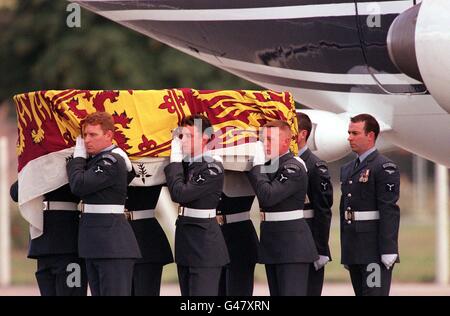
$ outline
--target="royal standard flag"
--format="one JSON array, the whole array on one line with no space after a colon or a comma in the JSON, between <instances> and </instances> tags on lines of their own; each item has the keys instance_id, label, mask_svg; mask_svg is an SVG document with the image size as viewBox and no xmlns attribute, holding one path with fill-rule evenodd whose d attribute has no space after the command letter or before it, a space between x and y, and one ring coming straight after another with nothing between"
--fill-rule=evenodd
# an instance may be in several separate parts
<instances>
[{"instance_id":1,"label":"royal standard flag","mask_svg":"<svg viewBox=\"0 0 450 316\"><path fill-rule=\"evenodd\" d=\"M90 112L103 111L110 113L115 121L115 143L129 155L137 175L131 185L157 185L165 182L163 168L168 162L173 131L185 116L200 113L208 117L213 125L214 135L213 151L223 156L225 169L244 170L249 168L248 157L252 153L251 146L257 139L259 128L269 121L277 119L286 121L290 124L293 134L291 149L296 154L297 123L293 98L289 92L234 90L205 90L183 89L148 90L115 90L101 91L68 89L61 91L40 91L20 94L13 97L17 107L18 130L17 148L19 179L19 207L23 215L37 231L42 231L42 205L43 195L60 187L68 182L65 165L72 156L76 138L80 133L80 123ZM244 159L240 161L226 158L235 157L243 153Z\"/></svg>"}]
</instances>

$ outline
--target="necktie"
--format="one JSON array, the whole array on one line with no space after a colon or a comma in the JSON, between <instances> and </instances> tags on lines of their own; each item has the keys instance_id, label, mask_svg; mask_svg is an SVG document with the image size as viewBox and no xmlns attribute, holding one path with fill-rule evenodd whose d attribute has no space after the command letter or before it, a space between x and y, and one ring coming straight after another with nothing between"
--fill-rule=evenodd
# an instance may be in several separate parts
<instances>
[{"instance_id":1,"label":"necktie","mask_svg":"<svg viewBox=\"0 0 450 316\"><path fill-rule=\"evenodd\" d=\"M358 157L355 162L354 169L355 171L357 169L360 163L360 161Z\"/></svg>"}]
</instances>

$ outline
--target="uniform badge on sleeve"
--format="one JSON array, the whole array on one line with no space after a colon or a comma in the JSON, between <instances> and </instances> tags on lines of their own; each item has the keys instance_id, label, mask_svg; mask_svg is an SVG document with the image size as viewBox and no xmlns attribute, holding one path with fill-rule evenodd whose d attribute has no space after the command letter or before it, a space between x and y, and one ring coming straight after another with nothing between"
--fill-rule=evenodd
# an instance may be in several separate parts
<instances>
[{"instance_id":1,"label":"uniform badge on sleeve","mask_svg":"<svg viewBox=\"0 0 450 316\"><path fill-rule=\"evenodd\" d=\"M109 162L110 161L104 160L103 159L103 164L106 166L110 166L113 164Z\"/></svg>"},{"instance_id":2,"label":"uniform badge on sleeve","mask_svg":"<svg viewBox=\"0 0 450 316\"><path fill-rule=\"evenodd\" d=\"M279 182L283 183L287 181L288 180L288 176L287 178L283 173L281 173L278 179Z\"/></svg>"},{"instance_id":3,"label":"uniform badge on sleeve","mask_svg":"<svg viewBox=\"0 0 450 316\"><path fill-rule=\"evenodd\" d=\"M390 183L386 184L386 191L389 192L394 192L395 188L395 184L393 183Z\"/></svg>"},{"instance_id":4,"label":"uniform badge on sleeve","mask_svg":"<svg viewBox=\"0 0 450 316\"><path fill-rule=\"evenodd\" d=\"M322 161L316 162L316 166L322 173L326 173L328 171L328 167L326 163Z\"/></svg>"},{"instance_id":5,"label":"uniform badge on sleeve","mask_svg":"<svg viewBox=\"0 0 450 316\"><path fill-rule=\"evenodd\" d=\"M397 168L397 166L393 163L386 163L382 165L383 168L385 172L386 172L390 175L396 172Z\"/></svg>"},{"instance_id":6,"label":"uniform badge on sleeve","mask_svg":"<svg viewBox=\"0 0 450 316\"><path fill-rule=\"evenodd\" d=\"M218 164L214 163L208 163L208 170L210 174L210 175L215 176L223 173L223 170Z\"/></svg>"},{"instance_id":7,"label":"uniform badge on sleeve","mask_svg":"<svg viewBox=\"0 0 450 316\"><path fill-rule=\"evenodd\" d=\"M368 169L364 170L360 173L360 175L359 182L364 183L368 182L369 178L370 170Z\"/></svg>"},{"instance_id":8,"label":"uniform badge on sleeve","mask_svg":"<svg viewBox=\"0 0 450 316\"><path fill-rule=\"evenodd\" d=\"M200 184L204 183L206 181L205 177L204 179L200 173L199 175L194 178L195 183Z\"/></svg>"},{"instance_id":9,"label":"uniform badge on sleeve","mask_svg":"<svg viewBox=\"0 0 450 316\"><path fill-rule=\"evenodd\" d=\"M100 165L97 165L97 167L94 171L95 174L102 173L104 172Z\"/></svg>"}]
</instances>

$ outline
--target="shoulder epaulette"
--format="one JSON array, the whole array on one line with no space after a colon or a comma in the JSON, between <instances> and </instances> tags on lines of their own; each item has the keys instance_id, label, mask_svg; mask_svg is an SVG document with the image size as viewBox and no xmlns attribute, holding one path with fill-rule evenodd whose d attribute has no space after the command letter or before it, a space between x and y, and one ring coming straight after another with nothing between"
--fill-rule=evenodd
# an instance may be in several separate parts
<instances>
[{"instance_id":1,"label":"shoulder epaulette","mask_svg":"<svg viewBox=\"0 0 450 316\"><path fill-rule=\"evenodd\" d=\"M116 163L117 162L117 158L112 155L113 154L106 153L104 154L102 154L101 159L105 159L109 160L113 163Z\"/></svg>"}]
</instances>

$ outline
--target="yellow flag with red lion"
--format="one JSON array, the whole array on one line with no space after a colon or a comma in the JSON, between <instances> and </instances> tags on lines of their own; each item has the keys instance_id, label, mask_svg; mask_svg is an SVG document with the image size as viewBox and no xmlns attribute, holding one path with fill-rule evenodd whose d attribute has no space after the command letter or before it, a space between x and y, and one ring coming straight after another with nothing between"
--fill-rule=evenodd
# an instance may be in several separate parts
<instances>
[{"instance_id":1,"label":"yellow flag with red lion","mask_svg":"<svg viewBox=\"0 0 450 316\"><path fill-rule=\"evenodd\" d=\"M90 112L105 111L113 116L115 124L115 133L114 142L129 155L137 175L130 185L157 185L165 182L163 168L168 162L173 131L182 119L188 115L201 113L208 117L213 126L215 138L212 148L224 157L225 169L244 170L248 168L248 157L241 160L241 164L225 158L242 154L246 156L251 155L251 146L257 139L259 127L272 120L284 120L290 124L293 134L291 149L296 154L297 119L292 95L288 92L237 90L205 90L183 89L145 90L106 90L102 91L69 89L60 91L50 90L19 94L14 97L17 109L18 129L17 149L19 174L19 204L22 214L32 225L42 229L42 223L35 218L34 210L41 207L42 196L67 183L66 162L72 156L76 138L80 133L80 123Z\"/></svg>"}]
</instances>

